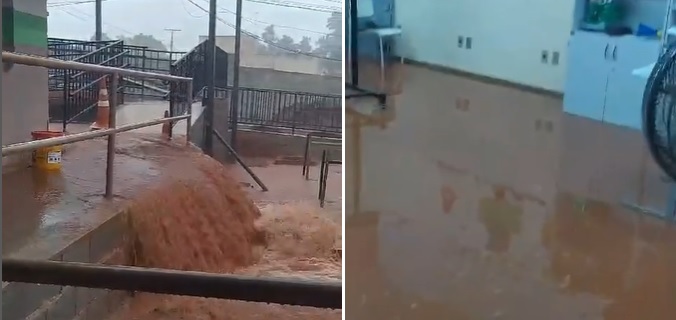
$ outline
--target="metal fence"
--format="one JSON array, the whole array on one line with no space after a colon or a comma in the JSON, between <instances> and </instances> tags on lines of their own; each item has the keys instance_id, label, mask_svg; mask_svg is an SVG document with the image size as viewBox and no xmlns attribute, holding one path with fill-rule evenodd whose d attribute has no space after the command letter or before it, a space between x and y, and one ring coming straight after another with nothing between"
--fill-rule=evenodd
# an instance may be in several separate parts
<instances>
[{"instance_id":1,"label":"metal fence","mask_svg":"<svg viewBox=\"0 0 676 320\"><path fill-rule=\"evenodd\" d=\"M54 261L37 261L14 259L3 259L3 281L45 284L146 292L232 299L251 301L300 305L329 308L340 308L342 304L342 285L338 282L317 282L262 278L250 278L227 275L134 267L110 266L95 264ZM175 117L164 118L117 127L115 122L119 80L121 76L162 80L187 83L187 102L192 100L192 79L161 74L144 72L84 63L24 55L3 51L2 56L3 63L18 64L40 67L69 70L77 73L88 72L100 74L104 77L112 77L111 86L110 129L101 130L3 146L1 155L5 156L33 151L39 148L61 145L108 136L105 197L110 199L113 195L113 184L115 149L115 135L120 132L128 131L161 123L186 120L188 140L191 124L191 115L188 107L188 114Z\"/></svg>"},{"instance_id":2,"label":"metal fence","mask_svg":"<svg viewBox=\"0 0 676 320\"><path fill-rule=\"evenodd\" d=\"M49 68L49 115L51 120L62 122L64 132L68 124L74 122L92 122L95 118L100 86L104 83L106 76L99 72L78 70ZM115 42L59 44L59 49L51 53L61 52L61 54L56 54L61 60L94 65L120 68L125 67L124 55L125 53L123 41L113 41ZM81 52L72 49L73 47L95 49L83 55L75 56ZM123 93L121 88L117 93ZM122 94L120 100L124 99ZM62 49L65 47L70 49Z\"/></svg>"},{"instance_id":3,"label":"metal fence","mask_svg":"<svg viewBox=\"0 0 676 320\"><path fill-rule=\"evenodd\" d=\"M49 39L49 47L50 57L65 60L160 74L169 74L193 79L193 88L191 93L193 97L203 98L209 74L207 67L207 41L202 42L189 52L185 53L154 50L144 47L127 45L122 41L82 41L63 39ZM342 98L338 95L333 95L255 88L240 88L238 123L271 129L284 128L292 131L301 130L329 132L340 132L342 128ZM50 105L50 120L62 121L64 130L69 123L76 122L90 123L94 121L102 75L94 72L80 72L71 70L49 69ZM170 116L184 114L188 104L175 101L186 101L186 83L172 83L162 80L127 76L120 80L119 93L120 102L135 97L139 99L168 99L170 103ZM229 55L220 48L216 48L216 59L215 82L217 96L230 96L231 90L228 86Z\"/></svg>"},{"instance_id":4,"label":"metal fence","mask_svg":"<svg viewBox=\"0 0 676 320\"><path fill-rule=\"evenodd\" d=\"M331 132L342 132L342 99L340 95L334 95L252 88L240 88L238 116L238 123L271 128L283 128L290 129L294 134L296 130ZM217 88L216 93L217 97L230 97L232 88Z\"/></svg>"},{"instance_id":5,"label":"metal fence","mask_svg":"<svg viewBox=\"0 0 676 320\"><path fill-rule=\"evenodd\" d=\"M203 41L189 52L185 54L171 65L171 75L193 78L193 92L191 92L194 97L204 98L204 94L207 83L207 79L209 75L207 61L207 56L208 45L207 41ZM226 87L228 82L228 62L229 57L227 53L216 46L216 52L215 61L216 65L215 76L215 86L220 87ZM172 92L170 114L181 114L186 111L180 108L183 106L172 102L176 100L184 99L184 97L175 95L186 91L183 84L176 82L170 91Z\"/></svg>"},{"instance_id":6,"label":"metal fence","mask_svg":"<svg viewBox=\"0 0 676 320\"><path fill-rule=\"evenodd\" d=\"M146 47L130 45L124 45L125 50L124 61L127 69L164 74L171 74L173 64L185 54L184 52L176 52L150 49ZM153 79L140 79L128 77L123 80L124 91L125 95L141 97L142 99L151 98L166 99L170 91L169 82Z\"/></svg>"},{"instance_id":7,"label":"metal fence","mask_svg":"<svg viewBox=\"0 0 676 320\"><path fill-rule=\"evenodd\" d=\"M110 41L84 41L53 38L48 39L49 57L62 60L123 68L131 70L161 74L170 74L172 64L179 58L185 53L149 49L145 47L129 45L120 40ZM101 75L94 72L87 72L49 68L50 112L50 119L54 121L61 121L65 130L67 124L75 122L92 122L96 116L95 107L98 101L98 96L102 81ZM141 77L128 76L120 80L119 93L119 100L124 101L125 97L133 97L161 99L168 99L170 83L159 79L149 79Z\"/></svg>"}]
</instances>

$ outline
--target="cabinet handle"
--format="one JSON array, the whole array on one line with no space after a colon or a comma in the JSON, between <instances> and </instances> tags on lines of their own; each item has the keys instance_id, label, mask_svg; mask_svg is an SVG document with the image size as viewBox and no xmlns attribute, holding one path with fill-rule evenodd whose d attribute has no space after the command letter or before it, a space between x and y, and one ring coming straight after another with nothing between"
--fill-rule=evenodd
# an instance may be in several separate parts
<instances>
[{"instance_id":1,"label":"cabinet handle","mask_svg":"<svg viewBox=\"0 0 676 320\"><path fill-rule=\"evenodd\" d=\"M612 52L612 56L614 61L617 61L617 45L615 45Z\"/></svg>"},{"instance_id":2,"label":"cabinet handle","mask_svg":"<svg viewBox=\"0 0 676 320\"><path fill-rule=\"evenodd\" d=\"M604 58L606 59L608 58L608 54L609 44L607 43L604 50Z\"/></svg>"}]
</instances>

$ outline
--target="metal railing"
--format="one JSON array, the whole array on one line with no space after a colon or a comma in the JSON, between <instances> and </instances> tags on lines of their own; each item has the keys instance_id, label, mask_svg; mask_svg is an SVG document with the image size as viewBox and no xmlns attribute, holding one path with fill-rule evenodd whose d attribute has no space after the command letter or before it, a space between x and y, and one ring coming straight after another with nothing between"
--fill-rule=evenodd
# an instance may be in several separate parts
<instances>
[{"instance_id":1,"label":"metal railing","mask_svg":"<svg viewBox=\"0 0 676 320\"><path fill-rule=\"evenodd\" d=\"M151 49L141 46L129 45L120 40L106 41L85 41L51 38L48 41L49 57L63 60L117 67L132 70L165 74L171 74L172 66L176 60L185 55L185 53ZM57 69L49 69L50 107L50 119L63 122L64 131L68 123L77 122L92 122L96 116L95 107L98 101L98 95L102 79L100 75L94 72L76 72L71 70ZM168 99L171 82L158 79L138 78L128 75L119 82L120 101L137 97L141 99Z\"/></svg>"},{"instance_id":2,"label":"metal railing","mask_svg":"<svg viewBox=\"0 0 676 320\"><path fill-rule=\"evenodd\" d=\"M192 93L193 97L205 98L204 92L207 85L207 78L210 74L207 64L207 54L208 46L207 41L203 41L171 65L171 74L176 76L189 77L193 79L193 89ZM216 63L215 76L215 87L227 87L228 81L228 77L229 57L227 53L216 46L215 65ZM170 99L171 107L171 114L179 114L185 110L179 109L183 106L172 103L176 99L180 100L184 98L179 94L186 92L186 88L182 88L180 83L174 83L171 89L172 95Z\"/></svg>"},{"instance_id":3,"label":"metal railing","mask_svg":"<svg viewBox=\"0 0 676 320\"><path fill-rule=\"evenodd\" d=\"M271 128L288 128L294 134L296 130L329 132L338 133L342 131L342 96L334 95L252 88L240 88L239 98L238 123ZM230 97L231 88L216 88L216 97Z\"/></svg>"},{"instance_id":4,"label":"metal railing","mask_svg":"<svg viewBox=\"0 0 676 320\"><path fill-rule=\"evenodd\" d=\"M267 278L254 278L208 273L122 266L107 266L96 264L53 261L37 261L17 259L3 259L3 281L46 284L144 292L193 296L309 306L327 308L342 308L342 284L338 282L299 281ZM2 146L2 156L32 151L41 148L66 144L107 136L107 152L105 197L110 199L113 195L113 183L115 147L115 138L117 133L168 122L187 120L186 140L188 144L191 127L191 108L187 108L187 114L116 127L115 120L119 82L120 76L135 77L141 79L156 79L187 84L186 100L181 102L192 101L192 79L163 74L145 72L13 53L2 51L3 63L15 64L58 69L76 70L82 72L95 72L111 78L110 113L110 129L88 132Z\"/></svg>"},{"instance_id":5,"label":"metal railing","mask_svg":"<svg viewBox=\"0 0 676 320\"><path fill-rule=\"evenodd\" d=\"M109 115L110 129L88 132L60 137L13 144L1 147L3 156L35 150L41 148L66 144L92 139L104 136L108 136L106 183L105 196L111 198L113 192L112 187L113 163L115 152L115 134L121 132L132 130L167 122L172 122L187 119L187 126L186 135L189 136L191 124L191 109L187 108L187 114L175 117L163 118L115 128L116 107L119 103L118 96L119 80L121 76L156 79L174 82L188 82L188 87L192 87L192 79L162 74L152 73L99 65L26 55L2 51L2 57L3 63L11 63L57 69L64 69L77 74L92 73L98 74L100 79L111 77L110 102Z\"/></svg>"},{"instance_id":6,"label":"metal railing","mask_svg":"<svg viewBox=\"0 0 676 320\"><path fill-rule=\"evenodd\" d=\"M101 72L50 68L49 73L50 105L50 119L61 121L64 132L69 123L81 121L90 123L96 116L96 107L99 97L99 89L106 77ZM77 44L89 48L96 48L92 51L75 57L63 57L57 59L95 65L124 68L125 64L124 57L125 51L122 41L109 41L111 42L99 43L98 47L88 44ZM123 94L117 97L123 101ZM122 93L122 88L118 88L118 93Z\"/></svg>"},{"instance_id":7,"label":"metal railing","mask_svg":"<svg viewBox=\"0 0 676 320\"><path fill-rule=\"evenodd\" d=\"M82 41L62 39L49 39L50 57L72 61L124 68L124 69L174 75L193 79L192 97L205 99L207 77L211 74L207 68L207 41L202 42L186 53L153 50L145 47L127 45L122 41ZM317 131L337 133L342 131L342 99L340 95L321 94L248 87L240 89L238 118L238 124L254 126L268 130L289 129L294 134L298 131ZM93 122L96 116L96 108L100 86L103 79L100 74L93 72L77 72L70 70L50 69L50 119L63 121L64 132L68 122ZM185 113L189 105L178 101L187 101L187 88L185 82L169 82L162 80L126 76L119 84L118 99L121 101L136 96L142 99L168 99L170 104L169 117ZM228 85L229 65L229 55L220 48L216 48L216 63L215 76L216 96L221 98L230 96L231 90ZM236 118L231 114L230 120Z\"/></svg>"},{"instance_id":8,"label":"metal railing","mask_svg":"<svg viewBox=\"0 0 676 320\"><path fill-rule=\"evenodd\" d=\"M342 284L337 281L307 281L258 277L250 277L199 272L123 266L99 265L88 263L2 259L3 281L87 287L91 288L148 292L153 293L227 299L337 309L342 308Z\"/></svg>"},{"instance_id":9,"label":"metal railing","mask_svg":"<svg viewBox=\"0 0 676 320\"><path fill-rule=\"evenodd\" d=\"M156 50L141 46L130 45L124 44L125 52L124 58L125 64L125 68L135 70L166 74L171 74L173 64L179 59L187 53L183 52L175 52L163 50ZM124 82L124 94L130 96L136 96L142 99L149 98L162 99L166 99L169 95L171 84L163 81L152 79L146 79L126 78Z\"/></svg>"}]
</instances>

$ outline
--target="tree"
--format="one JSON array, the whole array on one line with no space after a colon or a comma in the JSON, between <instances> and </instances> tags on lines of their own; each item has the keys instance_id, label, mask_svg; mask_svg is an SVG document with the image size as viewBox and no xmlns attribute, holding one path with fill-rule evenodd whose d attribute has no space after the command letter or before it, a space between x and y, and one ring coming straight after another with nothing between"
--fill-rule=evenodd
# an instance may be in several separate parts
<instances>
[{"instance_id":1,"label":"tree","mask_svg":"<svg viewBox=\"0 0 676 320\"><path fill-rule=\"evenodd\" d=\"M264 31L261 35L262 40L265 42L265 52L269 54L277 54L278 52L277 48L269 44L275 44L278 40L274 26L275 25L268 25L264 30Z\"/></svg>"},{"instance_id":2,"label":"tree","mask_svg":"<svg viewBox=\"0 0 676 320\"><path fill-rule=\"evenodd\" d=\"M152 35L148 35L140 33L131 37L119 36L118 37L119 40L123 40L126 44L140 46L149 47L147 48L157 50L164 51L169 51L166 45Z\"/></svg>"},{"instance_id":3,"label":"tree","mask_svg":"<svg viewBox=\"0 0 676 320\"><path fill-rule=\"evenodd\" d=\"M305 35L297 45L297 47L299 51L304 53L308 53L312 52L311 38L306 36Z\"/></svg>"},{"instance_id":4,"label":"tree","mask_svg":"<svg viewBox=\"0 0 676 320\"><path fill-rule=\"evenodd\" d=\"M115 39L124 41L126 45L131 45L147 47L151 49L163 51L167 51L168 50L164 43L157 39L152 35L142 34L144 33L140 33L133 36L127 37L123 35L118 35ZM110 41L114 38L109 37L106 33L102 33L102 41ZM91 41L95 41L95 35L91 37Z\"/></svg>"},{"instance_id":5,"label":"tree","mask_svg":"<svg viewBox=\"0 0 676 320\"><path fill-rule=\"evenodd\" d=\"M277 48L281 53L286 54L290 53L290 51L294 51L297 50L296 44L294 39L289 36L285 35L276 42ZM283 49L288 49L286 50Z\"/></svg>"},{"instance_id":6,"label":"tree","mask_svg":"<svg viewBox=\"0 0 676 320\"><path fill-rule=\"evenodd\" d=\"M323 57L327 58L322 64L327 73L333 75L341 75L342 71L342 62L340 61L342 57L342 14L339 12L333 12L327 20L326 28L330 30L330 33L318 39L314 53Z\"/></svg>"},{"instance_id":7,"label":"tree","mask_svg":"<svg viewBox=\"0 0 676 320\"><path fill-rule=\"evenodd\" d=\"M167 52L161 52L145 51L145 57L153 60L153 63L147 63L148 60L143 58L140 50L134 50L133 52L126 56L125 61L128 65L137 68L141 68L145 65L146 70L156 70L169 71L171 62L169 61L171 57ZM167 47L162 42L151 35L140 33L133 36L126 37L128 36L118 35L116 40L122 40L125 45L130 45L143 47L147 47L148 49L160 51L168 51ZM103 41L109 41L114 40L105 33L101 35ZM95 41L95 36L92 36L92 41Z\"/></svg>"},{"instance_id":8,"label":"tree","mask_svg":"<svg viewBox=\"0 0 676 320\"><path fill-rule=\"evenodd\" d=\"M261 35L262 39L266 42L270 43L274 43L278 40L276 35L276 31L275 30L274 25L268 25L264 30L264 31Z\"/></svg>"}]
</instances>

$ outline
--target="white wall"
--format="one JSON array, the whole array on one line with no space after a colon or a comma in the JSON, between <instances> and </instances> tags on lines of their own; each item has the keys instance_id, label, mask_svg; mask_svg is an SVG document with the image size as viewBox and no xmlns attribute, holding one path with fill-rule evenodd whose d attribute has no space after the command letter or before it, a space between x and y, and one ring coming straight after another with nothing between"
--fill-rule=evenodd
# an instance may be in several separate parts
<instances>
[{"instance_id":1,"label":"white wall","mask_svg":"<svg viewBox=\"0 0 676 320\"><path fill-rule=\"evenodd\" d=\"M566 67L566 52L573 20L574 0L450 0L446 1L428 0L395 0L395 24L403 26L403 34L401 43L397 45L397 51L406 57L423 62L431 63L529 86L562 92ZM543 50L549 51L550 61L553 51L559 51L559 65L545 64L541 63L541 54ZM458 36L472 37L472 49L462 49L457 46Z\"/></svg>"}]
</instances>

